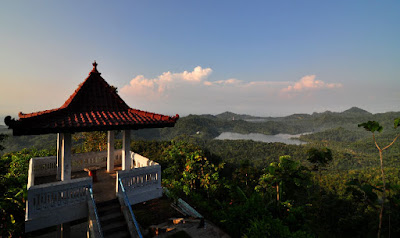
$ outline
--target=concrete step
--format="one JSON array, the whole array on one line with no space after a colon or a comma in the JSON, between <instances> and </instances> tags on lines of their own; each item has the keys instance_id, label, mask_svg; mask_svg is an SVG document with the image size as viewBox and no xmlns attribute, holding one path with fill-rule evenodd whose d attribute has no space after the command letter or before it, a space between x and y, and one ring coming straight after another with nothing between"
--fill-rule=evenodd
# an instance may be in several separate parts
<instances>
[{"instance_id":1,"label":"concrete step","mask_svg":"<svg viewBox=\"0 0 400 238\"><path fill-rule=\"evenodd\" d=\"M125 222L125 219L122 213L115 213L111 214L106 215L108 216L103 217L102 216L100 220L102 224L106 224L106 225L111 223L118 222L122 221Z\"/></svg>"},{"instance_id":2,"label":"concrete step","mask_svg":"<svg viewBox=\"0 0 400 238\"><path fill-rule=\"evenodd\" d=\"M118 227L126 226L125 221L123 220L121 221L115 221L108 223L103 223L102 226L103 231L115 229L113 228Z\"/></svg>"},{"instance_id":3,"label":"concrete step","mask_svg":"<svg viewBox=\"0 0 400 238\"><path fill-rule=\"evenodd\" d=\"M96 203L97 208L98 208L111 205L113 204L117 204L115 203L119 204L118 199L114 199L106 201L100 203Z\"/></svg>"},{"instance_id":4,"label":"concrete step","mask_svg":"<svg viewBox=\"0 0 400 238\"><path fill-rule=\"evenodd\" d=\"M118 231L122 231L126 230L127 234L129 234L128 229L126 225L125 221L116 221L118 222L114 222L107 224L105 224L102 226L104 235L112 234L113 233Z\"/></svg>"},{"instance_id":5,"label":"concrete step","mask_svg":"<svg viewBox=\"0 0 400 238\"><path fill-rule=\"evenodd\" d=\"M100 204L100 206L97 205L98 211L99 216L102 217L108 215L108 214L119 213L121 212L121 208L119 203L117 199L116 202L108 203L104 205L105 204Z\"/></svg>"},{"instance_id":6,"label":"concrete step","mask_svg":"<svg viewBox=\"0 0 400 238\"><path fill-rule=\"evenodd\" d=\"M107 237L114 238L129 238L131 237L127 231L123 230L121 231L116 231L109 235L104 234L104 238L109 238Z\"/></svg>"},{"instance_id":7,"label":"concrete step","mask_svg":"<svg viewBox=\"0 0 400 238\"><path fill-rule=\"evenodd\" d=\"M129 231L125 220L118 200L115 199L98 204L97 206L104 237L130 237Z\"/></svg>"}]
</instances>

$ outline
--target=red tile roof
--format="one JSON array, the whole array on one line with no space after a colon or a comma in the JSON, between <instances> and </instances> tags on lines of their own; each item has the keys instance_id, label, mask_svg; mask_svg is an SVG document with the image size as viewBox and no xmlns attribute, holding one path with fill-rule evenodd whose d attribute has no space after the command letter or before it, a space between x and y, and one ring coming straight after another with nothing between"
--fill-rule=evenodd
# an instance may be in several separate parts
<instances>
[{"instance_id":1,"label":"red tile roof","mask_svg":"<svg viewBox=\"0 0 400 238\"><path fill-rule=\"evenodd\" d=\"M114 88L109 85L100 75L101 75L97 70L97 62L92 63L94 67L84 82L80 84L73 94L69 98L60 108L26 114L19 113L19 119L15 120L10 117L6 117L5 122L13 132L14 135L25 135L74 132L91 131L119 130L149 128L173 127L180 115L171 117L130 108L119 96Z\"/></svg>"}]
</instances>

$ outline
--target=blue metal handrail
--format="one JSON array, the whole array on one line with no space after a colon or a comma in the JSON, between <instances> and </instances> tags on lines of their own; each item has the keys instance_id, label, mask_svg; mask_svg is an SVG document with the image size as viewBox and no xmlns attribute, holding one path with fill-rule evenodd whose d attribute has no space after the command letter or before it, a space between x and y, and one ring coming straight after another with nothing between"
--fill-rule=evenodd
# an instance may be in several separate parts
<instances>
[{"instance_id":1,"label":"blue metal handrail","mask_svg":"<svg viewBox=\"0 0 400 238\"><path fill-rule=\"evenodd\" d=\"M94 199L93 192L91 184L88 188L89 189L89 193L91 200L93 204L95 216L96 218L96 222L99 229L100 237L103 238L103 234L102 229L100 224L100 220L98 214L96 205Z\"/></svg>"},{"instance_id":2,"label":"blue metal handrail","mask_svg":"<svg viewBox=\"0 0 400 238\"><path fill-rule=\"evenodd\" d=\"M120 178L119 177L119 182L121 189L121 190L124 195L124 197L125 205L128 206L129 210L135 226L137 232L139 236L139 238L143 238L143 237L140 231L138 222L137 221L134 214L130 203L125 191L125 189Z\"/></svg>"}]
</instances>

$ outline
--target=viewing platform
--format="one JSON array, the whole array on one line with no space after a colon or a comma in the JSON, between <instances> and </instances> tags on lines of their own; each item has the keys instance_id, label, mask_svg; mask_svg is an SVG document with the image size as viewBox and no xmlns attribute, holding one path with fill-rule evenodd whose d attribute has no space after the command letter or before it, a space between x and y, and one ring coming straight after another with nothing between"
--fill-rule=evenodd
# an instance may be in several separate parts
<instances>
[{"instance_id":1,"label":"viewing platform","mask_svg":"<svg viewBox=\"0 0 400 238\"><path fill-rule=\"evenodd\" d=\"M130 152L131 166L131 170L121 170L121 164L122 150L116 150L114 153L114 161L116 165L114 171L106 172L107 158L107 152L95 152L76 154L72 154L71 159L72 171L70 180L62 181L57 181L56 175L57 173L56 156L33 158L30 160L29 167L28 184L27 188L28 198L26 202L26 232L28 232L77 220L91 216L91 200L90 196L91 190L94 197L95 204L97 204L119 198L123 204L124 197L119 181L121 181L129 204L132 205L153 199L158 198L162 196L161 178L161 166L157 163L134 152ZM101 168L97 172L97 182L93 182L92 177L83 169L89 167L97 167Z\"/></svg>"}]
</instances>

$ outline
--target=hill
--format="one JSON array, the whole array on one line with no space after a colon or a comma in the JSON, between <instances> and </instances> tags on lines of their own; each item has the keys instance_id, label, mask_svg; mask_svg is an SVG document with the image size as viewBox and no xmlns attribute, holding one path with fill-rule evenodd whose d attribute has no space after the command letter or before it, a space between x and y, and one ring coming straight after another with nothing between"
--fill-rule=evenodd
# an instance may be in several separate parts
<instances>
[{"instance_id":1,"label":"hill","mask_svg":"<svg viewBox=\"0 0 400 238\"><path fill-rule=\"evenodd\" d=\"M245 120L260 119L264 119L261 117L257 117L245 114L238 114L231 112L228 111L220 114L217 114L215 117L219 119L226 120Z\"/></svg>"},{"instance_id":2,"label":"hill","mask_svg":"<svg viewBox=\"0 0 400 238\"><path fill-rule=\"evenodd\" d=\"M297 134L309 132L316 133L323 133L313 136L304 136L303 139L309 141L311 140L322 139L329 134L329 138L339 138L333 134L338 132L336 128L343 128L339 130L341 138L339 140L343 141L347 138L342 138L352 134L357 135L355 138L368 136L368 133L364 133L362 129L357 127L358 124L369 120L375 120L380 122L385 128L384 134L393 131L392 127L392 122L394 118L400 117L400 112L390 112L373 114L357 107L353 107L342 112L332 112L328 111L320 113L304 114L294 114L282 117L259 117L243 114L238 114L231 112L226 112L215 115L206 114L202 115L191 115L180 118L174 128L151 129L147 129L132 131L132 136L134 140L170 140L178 137L187 136L203 140L211 140L218 136L223 132L232 132L244 134L253 133L259 133L269 135L273 135L281 133L288 134ZM55 147L55 135L44 135L40 136L26 136L16 137L10 136L5 143L6 151L19 150L26 147L36 146L40 148ZM11 132L4 126L0 126L0 133L11 134Z\"/></svg>"},{"instance_id":3,"label":"hill","mask_svg":"<svg viewBox=\"0 0 400 238\"><path fill-rule=\"evenodd\" d=\"M353 107L349 109L342 112L342 114L346 114L361 115L361 116L364 115L364 116L367 115L371 115L373 114L369 112L360 108L356 107Z\"/></svg>"}]
</instances>

